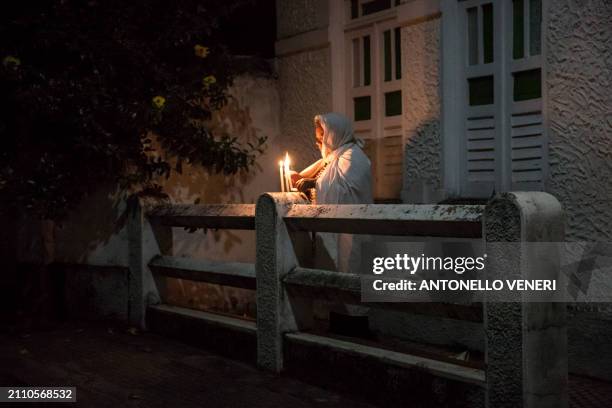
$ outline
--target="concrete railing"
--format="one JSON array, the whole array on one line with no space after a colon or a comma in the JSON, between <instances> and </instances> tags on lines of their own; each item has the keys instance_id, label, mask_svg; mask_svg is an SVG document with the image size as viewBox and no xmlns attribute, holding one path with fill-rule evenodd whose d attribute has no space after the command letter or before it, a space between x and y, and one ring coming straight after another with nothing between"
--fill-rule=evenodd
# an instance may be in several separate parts
<instances>
[{"instance_id":1,"label":"concrete railing","mask_svg":"<svg viewBox=\"0 0 612 408\"><path fill-rule=\"evenodd\" d=\"M159 303L160 299L155 280L155 276L162 276L250 289L255 289L255 264L192 259L172 256L163 247L171 247L172 236L171 227L219 229L253 230L255 226L255 204L205 205L185 205L169 204L163 200L148 198L137 198L130 205L132 209L128 223L129 258L130 268L130 301L129 320L134 326L145 327L145 312L149 305Z\"/></svg>"},{"instance_id":2,"label":"concrete railing","mask_svg":"<svg viewBox=\"0 0 612 408\"><path fill-rule=\"evenodd\" d=\"M139 201L133 212L129 226L131 285L136 292L131 301L130 318L134 324L144 325L144 315L149 304L159 301L153 278L154 274L257 290L257 362L261 368L276 372L284 370L285 357L283 353L285 342L313 345L373 358L398 367L417 368L433 375L482 387L488 407L567 407L567 378L565 308L563 303L496 302L468 305L429 303L380 303L372 306L483 323L485 335L485 369L479 369L311 334L313 301L326 299L352 304L360 304L360 276L355 274L308 268L298 264L305 246L298 237L305 231L379 235L473 238L491 242L557 242L563 240L562 209L555 198L545 193L501 193L486 206L450 205L360 205L310 206L298 193L268 193L261 196L256 205L172 205ZM162 245L154 238L165 234L159 230L169 226L238 229L256 229L256 264L200 261L163 255ZM516 278L518 273L529 274L537 261L518 252L497 253L488 259L487 273ZM559 276L559 264L537 265L548 270L537 274L553 279ZM244 331L244 323L225 319L223 323Z\"/></svg>"}]
</instances>

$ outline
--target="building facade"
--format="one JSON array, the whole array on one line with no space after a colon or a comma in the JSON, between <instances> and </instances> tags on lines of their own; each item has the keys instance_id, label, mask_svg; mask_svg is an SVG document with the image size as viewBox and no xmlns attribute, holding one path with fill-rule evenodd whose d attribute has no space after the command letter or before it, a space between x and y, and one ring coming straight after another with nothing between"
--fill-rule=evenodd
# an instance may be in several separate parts
<instances>
[{"instance_id":1,"label":"building facade","mask_svg":"<svg viewBox=\"0 0 612 408\"><path fill-rule=\"evenodd\" d=\"M571 240L595 241L611 239L612 189L608 181L612 175L612 127L610 107L610 3L602 0L329 0L290 0L277 2L278 40L276 45L281 107L281 133L287 147L297 150L297 158L305 163L317 156L312 143L312 119L315 114L331 110L346 114L354 121L356 134L366 140L366 150L372 162L376 198L381 202L434 203L450 200L485 200L496 192L524 190L550 191L565 207L567 236Z\"/></svg>"}]
</instances>

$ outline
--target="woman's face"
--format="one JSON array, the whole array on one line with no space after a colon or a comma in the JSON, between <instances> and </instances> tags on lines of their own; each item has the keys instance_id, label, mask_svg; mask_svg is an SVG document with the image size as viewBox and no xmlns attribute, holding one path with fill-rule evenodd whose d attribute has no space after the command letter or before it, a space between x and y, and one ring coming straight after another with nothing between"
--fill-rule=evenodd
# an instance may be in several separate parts
<instances>
[{"instance_id":1,"label":"woman's face","mask_svg":"<svg viewBox=\"0 0 612 408\"><path fill-rule=\"evenodd\" d=\"M316 124L315 129L315 136L316 142L315 142L318 149L321 150L322 146L323 140L324 131L320 124Z\"/></svg>"}]
</instances>

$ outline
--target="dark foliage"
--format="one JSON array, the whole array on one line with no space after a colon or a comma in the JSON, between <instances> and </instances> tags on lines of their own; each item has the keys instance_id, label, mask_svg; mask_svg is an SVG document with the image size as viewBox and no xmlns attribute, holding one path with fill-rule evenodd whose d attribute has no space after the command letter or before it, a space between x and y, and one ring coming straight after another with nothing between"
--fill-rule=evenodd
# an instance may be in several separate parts
<instances>
[{"instance_id":1,"label":"dark foliage","mask_svg":"<svg viewBox=\"0 0 612 408\"><path fill-rule=\"evenodd\" d=\"M173 171L168 163L153 153L151 135L155 135L163 150L184 160L229 175L249 168L266 141L262 138L254 144L242 145L229 135L212 135L205 123L227 100L226 89L231 85L235 64L218 34L219 21L226 20L245 1L203 0L118 0L82 1L54 0L56 1L19 2L10 9L3 5L0 29L0 136L2 143L0 154L0 187L1 209L19 208L45 218L60 218L84 196L102 184L119 182L124 186L139 186L143 189L154 188L155 177Z\"/></svg>"}]
</instances>

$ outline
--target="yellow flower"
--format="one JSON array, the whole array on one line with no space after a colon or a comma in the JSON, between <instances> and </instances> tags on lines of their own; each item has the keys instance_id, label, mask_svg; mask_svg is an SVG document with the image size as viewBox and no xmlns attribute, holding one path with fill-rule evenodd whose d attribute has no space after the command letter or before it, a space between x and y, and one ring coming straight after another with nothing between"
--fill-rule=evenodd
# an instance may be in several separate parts
<instances>
[{"instance_id":1,"label":"yellow flower","mask_svg":"<svg viewBox=\"0 0 612 408\"><path fill-rule=\"evenodd\" d=\"M194 51L196 56L200 58L206 58L209 54L210 52L208 47L203 46L199 44L198 44L194 46Z\"/></svg>"},{"instance_id":2,"label":"yellow flower","mask_svg":"<svg viewBox=\"0 0 612 408\"><path fill-rule=\"evenodd\" d=\"M21 63L20 59L16 57L9 55L10 56L6 56L3 60L3 64L5 67L9 67L10 66L14 68L18 67Z\"/></svg>"},{"instance_id":3,"label":"yellow flower","mask_svg":"<svg viewBox=\"0 0 612 408\"><path fill-rule=\"evenodd\" d=\"M216 83L216 79L214 75L209 75L205 77L204 77L202 81L203 85L206 87Z\"/></svg>"},{"instance_id":4,"label":"yellow flower","mask_svg":"<svg viewBox=\"0 0 612 408\"><path fill-rule=\"evenodd\" d=\"M165 105L166 99L162 96L156 96L152 98L152 100L153 106L158 109L162 109Z\"/></svg>"}]
</instances>

